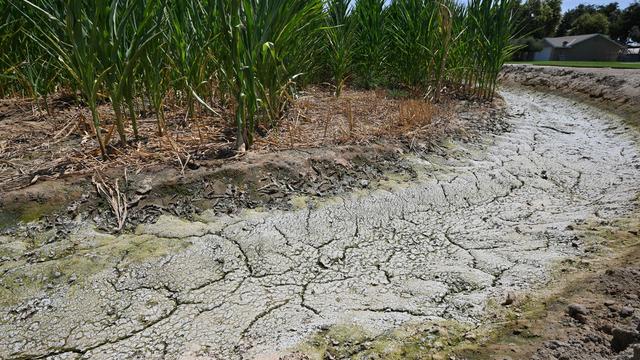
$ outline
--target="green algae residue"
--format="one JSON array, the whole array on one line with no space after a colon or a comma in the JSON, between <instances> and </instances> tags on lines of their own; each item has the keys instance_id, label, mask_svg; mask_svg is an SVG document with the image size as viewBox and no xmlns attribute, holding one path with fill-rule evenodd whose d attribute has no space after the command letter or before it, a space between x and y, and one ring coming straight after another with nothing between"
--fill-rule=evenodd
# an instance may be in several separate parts
<instances>
[{"instance_id":1,"label":"green algae residue","mask_svg":"<svg viewBox=\"0 0 640 360\"><path fill-rule=\"evenodd\" d=\"M33 242L17 240L3 244L0 248L2 254L13 256L13 260L0 264L0 271L4 274L0 280L0 306L10 306L57 289L68 286L72 288L89 280L94 275L113 268L117 265L122 268L132 264L141 263L180 252L190 246L191 242L186 240L161 238L151 235L124 235L117 237L96 232L92 232L62 240L58 244L41 246L31 250L29 256L20 256L15 250L33 248Z\"/></svg>"},{"instance_id":2,"label":"green algae residue","mask_svg":"<svg viewBox=\"0 0 640 360\"><path fill-rule=\"evenodd\" d=\"M343 359L366 359L370 360L381 359L395 360L408 359L446 359L451 351L462 346L473 346L465 337L471 333L471 325L450 321L441 321L439 322L407 325L375 336L355 325L337 325L313 335L299 350L310 358L316 360L336 358Z\"/></svg>"},{"instance_id":3,"label":"green algae residue","mask_svg":"<svg viewBox=\"0 0 640 360\"><path fill-rule=\"evenodd\" d=\"M330 358L346 358L354 354L363 349L372 338L367 332L357 326L349 325L338 325L330 328L315 335L309 340L307 344L303 345L300 350L307 355L313 360L320 360Z\"/></svg>"},{"instance_id":4,"label":"green algae residue","mask_svg":"<svg viewBox=\"0 0 640 360\"><path fill-rule=\"evenodd\" d=\"M35 202L29 202L20 206L7 206L0 211L0 230L14 226L20 223L27 223L36 221L47 215L49 215L61 210L63 208L64 204L52 202L47 202L42 204Z\"/></svg>"},{"instance_id":5,"label":"green algae residue","mask_svg":"<svg viewBox=\"0 0 640 360\"><path fill-rule=\"evenodd\" d=\"M311 199L307 196L293 196L289 201L292 206L294 210L302 209L306 209L310 200Z\"/></svg>"},{"instance_id":6,"label":"green algae residue","mask_svg":"<svg viewBox=\"0 0 640 360\"><path fill-rule=\"evenodd\" d=\"M0 230L14 226L20 223L27 223L39 220L46 216L58 213L62 211L73 201L81 197L83 190L81 187L68 185L63 182L55 182L38 183L29 187L11 192L0 194Z\"/></svg>"}]
</instances>

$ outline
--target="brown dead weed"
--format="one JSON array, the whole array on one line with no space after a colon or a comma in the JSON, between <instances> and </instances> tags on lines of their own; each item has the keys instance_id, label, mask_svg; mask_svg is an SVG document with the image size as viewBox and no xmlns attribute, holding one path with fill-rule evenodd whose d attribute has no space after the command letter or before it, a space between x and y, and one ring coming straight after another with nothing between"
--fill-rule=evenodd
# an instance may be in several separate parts
<instances>
[{"instance_id":1,"label":"brown dead weed","mask_svg":"<svg viewBox=\"0 0 640 360\"><path fill-rule=\"evenodd\" d=\"M67 97L60 96L52 102L53 115L48 115L35 107L32 101L23 99L0 100L0 190L5 191L19 189L37 182L75 175L87 175L113 168L129 168L139 172L156 165L173 166L184 172L188 168L196 167L199 160L216 159L234 156L233 148L235 131L229 120L234 117L221 109L222 117L201 110L194 121L186 121L182 107L166 108L167 131L164 136L157 135L155 117L140 104L139 133L148 135L123 147L113 139L109 147L110 161L101 160L92 132L90 112L85 108L76 105ZM262 136L257 138L252 151L259 152L270 152L290 149L311 148L335 145L363 145L382 140L399 140L410 144L414 139L434 143L459 126L452 115L452 102L432 103L406 96L395 96L387 90L362 91L347 89L340 98L335 98L329 91L319 87L314 87L302 93L281 121L268 131L260 128ZM99 108L103 122L103 132L113 133L111 106L103 103Z\"/></svg>"},{"instance_id":2,"label":"brown dead weed","mask_svg":"<svg viewBox=\"0 0 640 360\"><path fill-rule=\"evenodd\" d=\"M437 138L453 127L450 103L433 104L424 100L407 97L395 98L386 90L345 90L340 98L336 98L329 92L317 87L304 92L297 100L288 115L282 122L280 126L272 131L264 138L258 140L256 148L263 150L276 150L305 147L315 147L331 145L364 144L383 139L407 140Z\"/></svg>"}]
</instances>

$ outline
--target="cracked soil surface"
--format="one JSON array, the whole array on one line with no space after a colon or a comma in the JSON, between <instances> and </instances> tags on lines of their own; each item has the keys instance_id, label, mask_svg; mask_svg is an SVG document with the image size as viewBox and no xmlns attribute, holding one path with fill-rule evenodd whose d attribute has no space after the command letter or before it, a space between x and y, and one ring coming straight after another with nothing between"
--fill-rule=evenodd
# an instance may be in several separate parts
<instances>
[{"instance_id":1,"label":"cracked soil surface","mask_svg":"<svg viewBox=\"0 0 640 360\"><path fill-rule=\"evenodd\" d=\"M419 178L413 182L332 199L294 211L248 212L222 217L206 212L195 222L163 215L156 224L139 225L135 234L115 236L100 233L89 224L78 223L63 241L46 242L47 233L0 238L0 269L5 297L0 303L0 358L193 358L234 359L263 357L293 349L316 331L338 324L351 324L376 334L408 323L443 319L474 323L481 323L488 299L503 299L507 293L533 289L549 280L554 262L593 251L597 244L584 244L573 226L589 219L614 219L633 212L640 185L640 162L637 133L615 116L557 96L519 90L504 90L512 131L490 136L481 144L451 144L447 155L411 159Z\"/></svg>"}]
</instances>

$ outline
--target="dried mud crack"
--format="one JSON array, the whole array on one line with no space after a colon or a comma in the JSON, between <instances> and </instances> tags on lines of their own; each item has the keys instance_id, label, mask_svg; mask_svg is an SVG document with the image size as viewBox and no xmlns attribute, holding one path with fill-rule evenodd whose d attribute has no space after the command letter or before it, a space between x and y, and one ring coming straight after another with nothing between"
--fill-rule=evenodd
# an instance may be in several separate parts
<instances>
[{"instance_id":1,"label":"dried mud crack","mask_svg":"<svg viewBox=\"0 0 640 360\"><path fill-rule=\"evenodd\" d=\"M640 162L637 133L613 115L559 97L532 92L509 90L504 92L512 131L488 138L481 144L452 145L445 156L435 155L411 159L418 179L389 189L371 189L365 194L343 195L311 207L293 211L247 212L222 217L208 211L189 220L163 215L157 223L140 225L134 234L115 236L101 233L87 224L76 224L67 235L34 251L38 254L65 253L42 262L29 262L21 252L28 247L29 238L0 236L3 298L0 309L0 358L194 358L239 359L291 351L315 332L345 323L376 335L402 325L444 319L477 325L485 315L487 301L544 284L551 276L550 268L560 260L582 256L600 245L584 242L575 226L591 219L606 221L633 213L640 188Z\"/></svg>"}]
</instances>

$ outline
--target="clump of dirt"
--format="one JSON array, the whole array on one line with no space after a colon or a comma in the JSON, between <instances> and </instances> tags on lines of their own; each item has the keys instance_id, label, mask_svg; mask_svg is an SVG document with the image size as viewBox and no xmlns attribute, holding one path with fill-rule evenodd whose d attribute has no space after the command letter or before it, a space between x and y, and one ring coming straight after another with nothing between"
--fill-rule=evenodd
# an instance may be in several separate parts
<instances>
[{"instance_id":1,"label":"clump of dirt","mask_svg":"<svg viewBox=\"0 0 640 360\"><path fill-rule=\"evenodd\" d=\"M516 85L530 87L543 91L548 91L592 103L618 114L629 118L636 125L640 127L640 73L636 70L612 69L547 67L523 65L507 65L503 68L500 78L501 83L507 85Z\"/></svg>"},{"instance_id":2,"label":"clump of dirt","mask_svg":"<svg viewBox=\"0 0 640 360\"><path fill-rule=\"evenodd\" d=\"M91 150L85 148L88 135L78 134L85 109L61 106L59 116L47 117L13 109L0 123L6 138L1 139L0 159L11 157L10 165L0 166L0 184L4 190L0 196L0 227L5 233L16 231L17 225L42 218L44 227L59 226L78 220L93 220L103 231L132 230L140 223L154 222L161 214L171 214L189 219L205 210L213 210L217 213L232 213L246 208L283 209L313 205L314 199L339 195L349 191L374 187L377 182L390 179L405 181L417 176L403 154L436 151L444 140L452 138L472 142L483 132L504 132L509 128L503 117L503 104L498 100L492 104L451 100L437 105L413 99L398 98L383 92L347 90L340 100L320 89L311 89L300 98L281 125L257 140L255 150L227 157L222 149L229 146L230 140L220 134L228 133L216 119L203 117L198 130L175 122L171 126L173 150L164 150L161 139L150 138L137 144L137 149L126 149L131 154L120 154L105 162L97 160ZM91 181L96 173L113 195L99 196ZM196 145L197 131L216 128L206 140L211 146ZM55 132L54 141L47 143L42 132ZM120 202L120 216L113 211L114 199ZM87 151L83 156L72 156L80 151ZM146 126L153 127L148 121L140 121Z\"/></svg>"}]
</instances>

